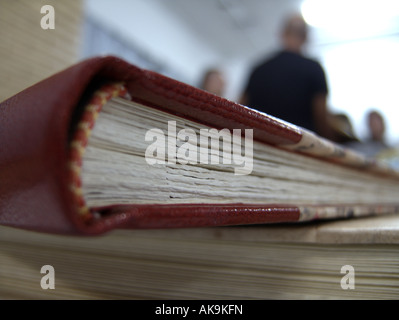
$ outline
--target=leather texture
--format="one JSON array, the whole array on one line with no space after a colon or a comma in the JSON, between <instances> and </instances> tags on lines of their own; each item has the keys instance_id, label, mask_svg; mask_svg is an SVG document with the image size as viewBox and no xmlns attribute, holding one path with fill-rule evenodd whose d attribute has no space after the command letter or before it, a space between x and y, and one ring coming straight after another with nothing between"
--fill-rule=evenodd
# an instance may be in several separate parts
<instances>
[{"instance_id":1,"label":"leather texture","mask_svg":"<svg viewBox=\"0 0 399 320\"><path fill-rule=\"evenodd\" d=\"M301 131L283 122L235 103L150 71L138 68L116 57L108 56L86 60L32 86L19 93L0 104L0 224L19 228L52 233L90 235L99 234L117 228L151 228L213 226L295 221L299 219L299 211L296 207L248 205L239 204L223 205L192 204L188 205L156 205L120 206L104 209L99 219L90 223L83 222L76 213L72 204L72 195L68 187L69 174L67 168L68 136L73 114L89 87L94 83L102 81L124 81L133 100L161 109L216 128L254 129L254 139L270 144L286 145L298 143L301 138Z\"/></svg>"}]
</instances>

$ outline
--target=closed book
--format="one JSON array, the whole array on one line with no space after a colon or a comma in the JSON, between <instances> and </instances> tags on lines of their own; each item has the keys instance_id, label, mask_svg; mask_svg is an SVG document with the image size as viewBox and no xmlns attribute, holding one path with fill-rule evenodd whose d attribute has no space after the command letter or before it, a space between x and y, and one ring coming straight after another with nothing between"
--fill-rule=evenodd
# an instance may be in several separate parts
<instances>
[{"instance_id":1,"label":"closed book","mask_svg":"<svg viewBox=\"0 0 399 320\"><path fill-rule=\"evenodd\" d=\"M383 163L365 157L322 138L304 129L149 70L143 70L114 56L90 58L26 89L0 104L0 224L20 228L50 233L96 235L114 229L139 228L173 228L303 222L324 219L337 219L398 212L399 174Z\"/></svg>"}]
</instances>

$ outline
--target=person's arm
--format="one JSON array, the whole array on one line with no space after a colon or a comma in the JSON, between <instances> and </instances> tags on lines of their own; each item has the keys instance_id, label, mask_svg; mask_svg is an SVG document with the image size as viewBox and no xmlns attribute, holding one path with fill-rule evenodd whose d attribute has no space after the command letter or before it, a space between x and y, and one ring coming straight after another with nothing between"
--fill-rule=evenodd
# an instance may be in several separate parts
<instances>
[{"instance_id":1,"label":"person's arm","mask_svg":"<svg viewBox=\"0 0 399 320\"><path fill-rule=\"evenodd\" d=\"M328 87L326 77L324 70L320 64L316 63L314 68L312 70L312 78L313 90L312 107L313 119L316 133L322 137L334 141L336 140L336 135L331 123L331 116L328 109L327 105Z\"/></svg>"},{"instance_id":2,"label":"person's arm","mask_svg":"<svg viewBox=\"0 0 399 320\"><path fill-rule=\"evenodd\" d=\"M330 116L327 106L327 93L317 93L313 98L312 104L313 116L317 134L325 138L330 140L334 140L335 136L334 131L329 120Z\"/></svg>"},{"instance_id":3,"label":"person's arm","mask_svg":"<svg viewBox=\"0 0 399 320\"><path fill-rule=\"evenodd\" d=\"M240 97L238 101L239 104L246 106L248 105L248 96L245 90Z\"/></svg>"}]
</instances>

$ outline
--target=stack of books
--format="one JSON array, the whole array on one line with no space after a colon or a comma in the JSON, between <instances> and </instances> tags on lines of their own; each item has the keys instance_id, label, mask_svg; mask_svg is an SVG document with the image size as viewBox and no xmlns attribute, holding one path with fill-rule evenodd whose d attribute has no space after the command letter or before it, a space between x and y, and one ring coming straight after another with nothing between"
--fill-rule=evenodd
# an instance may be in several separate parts
<instances>
[{"instance_id":1,"label":"stack of books","mask_svg":"<svg viewBox=\"0 0 399 320\"><path fill-rule=\"evenodd\" d=\"M0 200L2 297L127 298L392 298L398 297L397 274L398 211L399 173L385 164L328 141L304 129L148 70L141 69L115 57L100 57L86 60L28 88L0 104ZM56 271L57 289L48 291L37 288L41 265L52 265Z\"/></svg>"}]
</instances>

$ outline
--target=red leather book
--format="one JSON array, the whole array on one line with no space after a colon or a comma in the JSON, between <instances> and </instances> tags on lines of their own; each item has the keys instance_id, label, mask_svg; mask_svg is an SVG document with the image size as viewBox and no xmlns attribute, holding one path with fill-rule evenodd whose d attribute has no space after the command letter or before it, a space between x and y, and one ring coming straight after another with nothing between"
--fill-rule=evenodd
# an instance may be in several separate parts
<instances>
[{"instance_id":1,"label":"red leather book","mask_svg":"<svg viewBox=\"0 0 399 320\"><path fill-rule=\"evenodd\" d=\"M101 114L101 107L114 96L119 96L157 110L216 129L252 129L254 141L293 155L297 154L366 175L369 180L378 179L373 186L377 191L385 180L390 187L399 185L398 174L374 161L366 159L300 128L251 109L150 71L141 69L115 57L100 57L84 61L24 90L0 104L0 224L20 228L53 233L95 235L117 228L150 228L193 227L304 221L323 218L335 218L398 211L399 204L388 196L381 201L336 203L319 202L294 204L284 200L273 202L230 201L222 202L165 202L115 203L111 205L88 207L80 191L81 156L78 151L89 143L85 134L95 126L97 113ZM94 94L98 88L102 88L100 94ZM235 181L240 184L240 176ZM120 85L108 85L115 82Z\"/></svg>"}]
</instances>

